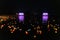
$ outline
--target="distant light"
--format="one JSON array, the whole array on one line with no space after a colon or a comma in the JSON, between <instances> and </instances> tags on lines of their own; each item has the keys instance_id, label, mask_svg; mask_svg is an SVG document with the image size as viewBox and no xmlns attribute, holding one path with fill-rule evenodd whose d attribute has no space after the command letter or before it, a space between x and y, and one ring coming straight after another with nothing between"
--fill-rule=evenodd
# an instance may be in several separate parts
<instances>
[{"instance_id":1,"label":"distant light","mask_svg":"<svg viewBox=\"0 0 60 40\"><path fill-rule=\"evenodd\" d=\"M55 28L53 29L56 31L59 29Z\"/></svg>"},{"instance_id":2,"label":"distant light","mask_svg":"<svg viewBox=\"0 0 60 40\"><path fill-rule=\"evenodd\" d=\"M57 33L57 31L54 32Z\"/></svg>"},{"instance_id":3,"label":"distant light","mask_svg":"<svg viewBox=\"0 0 60 40\"><path fill-rule=\"evenodd\" d=\"M13 31L14 30L10 29L10 32L13 33Z\"/></svg>"},{"instance_id":4,"label":"distant light","mask_svg":"<svg viewBox=\"0 0 60 40\"><path fill-rule=\"evenodd\" d=\"M3 19L0 20L3 21Z\"/></svg>"},{"instance_id":5,"label":"distant light","mask_svg":"<svg viewBox=\"0 0 60 40\"><path fill-rule=\"evenodd\" d=\"M36 35L34 35L34 38L36 38Z\"/></svg>"},{"instance_id":6,"label":"distant light","mask_svg":"<svg viewBox=\"0 0 60 40\"><path fill-rule=\"evenodd\" d=\"M48 15L48 13L43 13L43 15Z\"/></svg>"},{"instance_id":7,"label":"distant light","mask_svg":"<svg viewBox=\"0 0 60 40\"><path fill-rule=\"evenodd\" d=\"M25 31L25 34L28 35L29 34L28 31Z\"/></svg>"},{"instance_id":8,"label":"distant light","mask_svg":"<svg viewBox=\"0 0 60 40\"><path fill-rule=\"evenodd\" d=\"M41 35L42 33L41 29L40 31L39 31Z\"/></svg>"},{"instance_id":9,"label":"distant light","mask_svg":"<svg viewBox=\"0 0 60 40\"><path fill-rule=\"evenodd\" d=\"M22 31L22 29L18 29L21 31Z\"/></svg>"},{"instance_id":10,"label":"distant light","mask_svg":"<svg viewBox=\"0 0 60 40\"><path fill-rule=\"evenodd\" d=\"M51 27L54 27L52 26L54 25L50 24Z\"/></svg>"},{"instance_id":11,"label":"distant light","mask_svg":"<svg viewBox=\"0 0 60 40\"><path fill-rule=\"evenodd\" d=\"M1 25L1 30L4 26L5 25Z\"/></svg>"},{"instance_id":12,"label":"distant light","mask_svg":"<svg viewBox=\"0 0 60 40\"><path fill-rule=\"evenodd\" d=\"M19 15L24 15L24 13L19 13Z\"/></svg>"},{"instance_id":13,"label":"distant light","mask_svg":"<svg viewBox=\"0 0 60 40\"><path fill-rule=\"evenodd\" d=\"M16 28L19 29L19 27Z\"/></svg>"},{"instance_id":14,"label":"distant light","mask_svg":"<svg viewBox=\"0 0 60 40\"><path fill-rule=\"evenodd\" d=\"M38 24L37 29L40 29L40 26Z\"/></svg>"},{"instance_id":15,"label":"distant light","mask_svg":"<svg viewBox=\"0 0 60 40\"><path fill-rule=\"evenodd\" d=\"M8 26L8 28L11 28L11 26Z\"/></svg>"},{"instance_id":16,"label":"distant light","mask_svg":"<svg viewBox=\"0 0 60 40\"><path fill-rule=\"evenodd\" d=\"M48 28L51 26L48 24L47 27Z\"/></svg>"},{"instance_id":17,"label":"distant light","mask_svg":"<svg viewBox=\"0 0 60 40\"><path fill-rule=\"evenodd\" d=\"M55 22L55 20L52 21Z\"/></svg>"},{"instance_id":18,"label":"distant light","mask_svg":"<svg viewBox=\"0 0 60 40\"><path fill-rule=\"evenodd\" d=\"M31 31L31 29L26 30L29 31Z\"/></svg>"}]
</instances>

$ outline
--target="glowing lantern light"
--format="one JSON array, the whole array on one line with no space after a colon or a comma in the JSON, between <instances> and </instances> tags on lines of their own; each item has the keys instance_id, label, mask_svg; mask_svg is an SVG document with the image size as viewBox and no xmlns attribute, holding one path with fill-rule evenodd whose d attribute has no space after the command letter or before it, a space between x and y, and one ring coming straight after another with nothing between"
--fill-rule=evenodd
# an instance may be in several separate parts
<instances>
[{"instance_id":1,"label":"glowing lantern light","mask_svg":"<svg viewBox=\"0 0 60 40\"><path fill-rule=\"evenodd\" d=\"M42 16L42 23L46 23L48 20L48 13L43 13Z\"/></svg>"},{"instance_id":2,"label":"glowing lantern light","mask_svg":"<svg viewBox=\"0 0 60 40\"><path fill-rule=\"evenodd\" d=\"M24 13L19 13L18 18L19 16L19 21L24 21Z\"/></svg>"},{"instance_id":3,"label":"glowing lantern light","mask_svg":"<svg viewBox=\"0 0 60 40\"><path fill-rule=\"evenodd\" d=\"M48 13L43 13L43 15L48 15Z\"/></svg>"},{"instance_id":4,"label":"glowing lantern light","mask_svg":"<svg viewBox=\"0 0 60 40\"><path fill-rule=\"evenodd\" d=\"M24 15L24 13L19 13L19 15Z\"/></svg>"}]
</instances>

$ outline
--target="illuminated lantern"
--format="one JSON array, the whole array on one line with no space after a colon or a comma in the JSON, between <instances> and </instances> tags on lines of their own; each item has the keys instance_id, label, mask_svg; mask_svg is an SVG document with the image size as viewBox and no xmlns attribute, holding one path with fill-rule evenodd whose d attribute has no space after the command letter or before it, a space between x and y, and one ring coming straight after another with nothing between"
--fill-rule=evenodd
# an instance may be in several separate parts
<instances>
[{"instance_id":1,"label":"illuminated lantern","mask_svg":"<svg viewBox=\"0 0 60 40\"><path fill-rule=\"evenodd\" d=\"M46 23L48 20L48 13L43 13L42 16L42 23Z\"/></svg>"},{"instance_id":2,"label":"illuminated lantern","mask_svg":"<svg viewBox=\"0 0 60 40\"><path fill-rule=\"evenodd\" d=\"M18 16L20 22L23 21L24 21L24 13L19 13Z\"/></svg>"}]
</instances>

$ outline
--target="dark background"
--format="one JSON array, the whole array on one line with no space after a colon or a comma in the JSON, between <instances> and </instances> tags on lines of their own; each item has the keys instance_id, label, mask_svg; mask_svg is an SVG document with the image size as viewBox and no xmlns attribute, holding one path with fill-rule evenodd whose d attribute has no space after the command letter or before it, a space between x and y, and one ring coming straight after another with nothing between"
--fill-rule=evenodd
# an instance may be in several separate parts
<instances>
[{"instance_id":1,"label":"dark background","mask_svg":"<svg viewBox=\"0 0 60 40\"><path fill-rule=\"evenodd\" d=\"M21 12L21 11L24 12L26 16L31 16L32 14L35 14L35 13L38 14L39 16L42 14L42 12L48 12L50 17L55 17L56 19L59 19L60 18L60 1L59 0L0 0L0 15L13 15L16 14L17 12ZM31 15L30 14L31 14ZM40 15L39 15L40 14Z\"/></svg>"},{"instance_id":2,"label":"dark background","mask_svg":"<svg viewBox=\"0 0 60 40\"><path fill-rule=\"evenodd\" d=\"M34 13L35 11L36 13L40 14L45 11L47 12L49 12L50 15L53 16L54 14L55 18L57 19L58 18L59 19L60 18L59 12L60 13L60 1L59 0L36 0L36 1L35 0L32 1L32 0L25 0L23 1L23 0L0 0L0 15L13 15L16 14L16 13L21 11L25 12L26 15ZM1 40L6 39L8 36L6 37L6 35L8 35L9 34L1 31L0 31L0 35L1 35L0 39L1 38ZM4 35L1 35L1 34L4 34ZM54 19L52 18L52 19ZM2 38L2 37L4 37ZM60 21L60 20L59 20Z\"/></svg>"},{"instance_id":3,"label":"dark background","mask_svg":"<svg viewBox=\"0 0 60 40\"><path fill-rule=\"evenodd\" d=\"M17 12L21 11L28 12L28 11L31 12L38 12L47 11L53 15L53 14L56 15L57 14L58 16L59 12L60 7L59 9L60 5L59 7L60 4L60 1L58 0L32 0L34 1L30 0L0 0L0 14L11 14L11 15L16 13Z\"/></svg>"}]
</instances>

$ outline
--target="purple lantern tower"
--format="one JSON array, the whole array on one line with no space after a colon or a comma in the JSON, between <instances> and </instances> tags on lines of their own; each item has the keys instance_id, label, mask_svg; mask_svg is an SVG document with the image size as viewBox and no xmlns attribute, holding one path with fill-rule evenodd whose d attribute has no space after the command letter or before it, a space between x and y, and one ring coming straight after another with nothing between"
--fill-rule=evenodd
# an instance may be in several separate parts
<instances>
[{"instance_id":1,"label":"purple lantern tower","mask_svg":"<svg viewBox=\"0 0 60 40\"><path fill-rule=\"evenodd\" d=\"M42 16L42 23L47 23L48 19L48 13L43 13Z\"/></svg>"},{"instance_id":2,"label":"purple lantern tower","mask_svg":"<svg viewBox=\"0 0 60 40\"><path fill-rule=\"evenodd\" d=\"M19 13L18 16L20 22L23 22L24 20L24 13Z\"/></svg>"}]
</instances>

